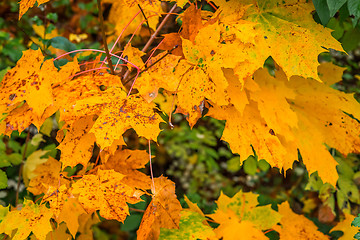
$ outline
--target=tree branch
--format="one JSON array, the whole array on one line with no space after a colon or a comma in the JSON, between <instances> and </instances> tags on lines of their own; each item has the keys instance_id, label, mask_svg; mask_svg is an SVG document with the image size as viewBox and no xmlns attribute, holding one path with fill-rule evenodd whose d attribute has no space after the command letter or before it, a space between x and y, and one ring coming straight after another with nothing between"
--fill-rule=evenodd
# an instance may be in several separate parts
<instances>
[{"instance_id":1,"label":"tree branch","mask_svg":"<svg viewBox=\"0 0 360 240\"><path fill-rule=\"evenodd\" d=\"M107 44L106 36L104 26L103 13L101 5L101 0L97 0L98 7L99 13L100 25L102 34L103 42L105 50L107 57L108 63L111 73L111 74L115 75L114 69L112 63L111 56L110 56Z\"/></svg>"}]
</instances>

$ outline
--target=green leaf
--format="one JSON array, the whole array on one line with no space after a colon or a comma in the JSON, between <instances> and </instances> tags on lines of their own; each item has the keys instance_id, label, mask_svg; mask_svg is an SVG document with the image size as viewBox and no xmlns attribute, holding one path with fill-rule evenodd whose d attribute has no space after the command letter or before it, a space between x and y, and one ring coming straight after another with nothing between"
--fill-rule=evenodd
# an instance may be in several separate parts
<instances>
[{"instance_id":1,"label":"green leaf","mask_svg":"<svg viewBox=\"0 0 360 240\"><path fill-rule=\"evenodd\" d=\"M352 51L352 50L356 49L360 40L360 31L357 27L346 32L341 40L342 44L343 47L346 52Z\"/></svg>"},{"instance_id":2,"label":"green leaf","mask_svg":"<svg viewBox=\"0 0 360 240\"><path fill-rule=\"evenodd\" d=\"M270 165L266 160L262 159L261 158L258 162L258 166L260 170L265 172L268 171L271 166Z\"/></svg>"},{"instance_id":3,"label":"green leaf","mask_svg":"<svg viewBox=\"0 0 360 240\"><path fill-rule=\"evenodd\" d=\"M244 170L246 174L251 175L255 175L257 171L257 161L254 156L250 156L244 161L243 166Z\"/></svg>"},{"instance_id":4,"label":"green leaf","mask_svg":"<svg viewBox=\"0 0 360 240\"><path fill-rule=\"evenodd\" d=\"M43 124L40 128L40 132L44 134L45 135L50 137L50 134L53 128L53 119L50 117L45 120Z\"/></svg>"},{"instance_id":5,"label":"green leaf","mask_svg":"<svg viewBox=\"0 0 360 240\"><path fill-rule=\"evenodd\" d=\"M351 201L359 204L360 202L360 196L359 191L357 187L354 182L350 179L346 177L341 177L340 175L338 182L339 190L337 191L342 191L348 198Z\"/></svg>"},{"instance_id":6,"label":"green leaf","mask_svg":"<svg viewBox=\"0 0 360 240\"><path fill-rule=\"evenodd\" d=\"M22 155L18 153L13 153L9 155L7 155L7 157L8 161L14 165L18 165L22 163Z\"/></svg>"},{"instance_id":7,"label":"green leaf","mask_svg":"<svg viewBox=\"0 0 360 240\"><path fill-rule=\"evenodd\" d=\"M344 4L347 0L327 0L327 4L330 12L330 17L333 17L336 13Z\"/></svg>"},{"instance_id":8,"label":"green leaf","mask_svg":"<svg viewBox=\"0 0 360 240\"><path fill-rule=\"evenodd\" d=\"M360 1L358 0L348 0L348 7L349 15L352 16L353 16L352 19L353 27L355 27L356 26L358 21L360 17Z\"/></svg>"},{"instance_id":9,"label":"green leaf","mask_svg":"<svg viewBox=\"0 0 360 240\"><path fill-rule=\"evenodd\" d=\"M7 188L8 184L7 183L8 179L6 173L4 171L0 170L0 189L4 189Z\"/></svg>"},{"instance_id":10,"label":"green leaf","mask_svg":"<svg viewBox=\"0 0 360 240\"><path fill-rule=\"evenodd\" d=\"M330 12L328 7L327 2L326 0L313 0L313 3L315 7L317 13L320 19L322 24L325 25L327 24L330 19Z\"/></svg>"},{"instance_id":11,"label":"green leaf","mask_svg":"<svg viewBox=\"0 0 360 240\"><path fill-rule=\"evenodd\" d=\"M360 227L360 214L356 217L354 217L356 218L352 221L351 226Z\"/></svg>"},{"instance_id":12,"label":"green leaf","mask_svg":"<svg viewBox=\"0 0 360 240\"><path fill-rule=\"evenodd\" d=\"M0 168L4 167L8 167L12 165L11 164L8 159L7 155L4 153L0 152Z\"/></svg>"},{"instance_id":13,"label":"green leaf","mask_svg":"<svg viewBox=\"0 0 360 240\"><path fill-rule=\"evenodd\" d=\"M241 167L240 164L240 157L238 156L234 157L233 157L227 161L227 170L231 172L235 172L239 171Z\"/></svg>"},{"instance_id":14,"label":"green leaf","mask_svg":"<svg viewBox=\"0 0 360 240\"><path fill-rule=\"evenodd\" d=\"M72 51L77 49L76 45L72 43L66 38L59 36L60 37L55 37L50 40L50 45L55 48L64 50L68 52Z\"/></svg>"}]
</instances>

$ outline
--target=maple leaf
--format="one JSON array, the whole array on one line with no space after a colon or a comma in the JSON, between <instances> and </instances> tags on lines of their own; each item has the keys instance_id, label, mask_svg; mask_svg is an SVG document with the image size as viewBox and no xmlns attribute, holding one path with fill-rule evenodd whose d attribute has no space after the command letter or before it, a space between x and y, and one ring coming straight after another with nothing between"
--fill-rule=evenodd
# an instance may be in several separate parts
<instances>
[{"instance_id":1,"label":"maple leaf","mask_svg":"<svg viewBox=\"0 0 360 240\"><path fill-rule=\"evenodd\" d=\"M19 21L23 15L24 14L26 13L29 8L34 7L32 6L36 3L34 2L37 2L39 6L40 5L49 1L50 0L21 0L19 3L20 7L19 8Z\"/></svg>"},{"instance_id":2,"label":"maple leaf","mask_svg":"<svg viewBox=\"0 0 360 240\"><path fill-rule=\"evenodd\" d=\"M155 185L155 190L154 195L152 200L148 206L144 214L139 228L137 232L138 239L158 239L160 234L160 228L177 229L179 228L181 206L175 195L175 187L174 183L166 178L162 176L154 179Z\"/></svg>"},{"instance_id":3,"label":"maple leaf","mask_svg":"<svg viewBox=\"0 0 360 240\"><path fill-rule=\"evenodd\" d=\"M135 80L134 88L137 88L139 92L143 97L146 101L150 102L157 97L159 88L164 88L170 91L175 92L179 84L178 75L173 74L176 67L181 57L172 55L169 55L162 59L161 58L165 56L166 52L163 52L149 60L148 63L149 66L161 59L161 60L145 72L144 72Z\"/></svg>"},{"instance_id":4,"label":"maple leaf","mask_svg":"<svg viewBox=\"0 0 360 240\"><path fill-rule=\"evenodd\" d=\"M274 230L278 231L280 235L280 239L294 239L305 240L310 239L317 240L324 239L329 239L329 237L318 231L316 225L311 221L304 216L294 213L289 206L288 202L285 202L278 206L278 211L282 216L280 222L281 226L278 225L274 226Z\"/></svg>"},{"instance_id":5,"label":"maple leaf","mask_svg":"<svg viewBox=\"0 0 360 240\"><path fill-rule=\"evenodd\" d=\"M331 48L342 51L341 44L331 36L331 30L325 28L321 25L314 22L313 17L311 13L314 9L312 2L303 1L281 2L276 0L260 1L252 1L248 0L239 2L235 0L228 1L216 0L214 1L219 7L216 14L220 14L220 20L228 29L230 33L234 33L238 39L245 43L250 39L250 43L256 43L253 48L249 53L253 61L256 58L263 62L270 56L281 66L288 77L295 75L313 78L319 80L317 73L317 68L318 64L317 57L326 48ZM243 21L247 21L250 24L243 25ZM251 55L251 51L256 54ZM260 53L257 49L261 49Z\"/></svg>"},{"instance_id":6,"label":"maple leaf","mask_svg":"<svg viewBox=\"0 0 360 240\"><path fill-rule=\"evenodd\" d=\"M60 224L59 224L57 228L53 231L48 233L47 237L46 235L46 240L60 239L63 240L70 240L72 239L71 235L66 232L67 231L67 227L66 224L62 223Z\"/></svg>"},{"instance_id":7,"label":"maple leaf","mask_svg":"<svg viewBox=\"0 0 360 240\"><path fill-rule=\"evenodd\" d=\"M146 189L150 189L151 184L151 180L148 176L141 172L136 169L145 168L145 164L149 161L149 154L144 150L132 150L126 149L122 150L118 150L111 156L109 158L104 165L100 166L104 169L112 169L126 176L121 181L131 187L138 188L146 190Z\"/></svg>"},{"instance_id":8,"label":"maple leaf","mask_svg":"<svg viewBox=\"0 0 360 240\"><path fill-rule=\"evenodd\" d=\"M62 68L59 72L54 66L52 60L47 60L43 62L44 58L40 50L31 50L23 51L23 55L14 68L8 71L1 83L0 92L0 112L8 115L2 123L7 125L2 129L2 133L8 134L15 130L22 131L32 123L39 128L46 119L56 112L58 108L54 106L53 98L52 85L66 80L79 69L77 61L69 63Z\"/></svg>"},{"instance_id":9,"label":"maple leaf","mask_svg":"<svg viewBox=\"0 0 360 240\"><path fill-rule=\"evenodd\" d=\"M93 149L95 140L95 135L89 132L94 123L93 116L86 116L75 121L70 129L68 129L66 136L57 148L61 151L61 158L60 160L63 164L63 169L67 166L73 167L80 163L85 167L90 159L93 153Z\"/></svg>"},{"instance_id":10,"label":"maple leaf","mask_svg":"<svg viewBox=\"0 0 360 240\"><path fill-rule=\"evenodd\" d=\"M258 206L257 195L250 192L246 193L240 191L231 198L228 197L221 192L220 196L217 201L218 207L214 214L210 214L209 216L221 225L219 227L216 231L218 237L229 236L227 232L232 226L236 225L244 229L246 226L257 229L255 232L262 232L259 230L265 230L271 228L279 222L281 217L276 211L272 210L270 205L266 206ZM244 221L248 223L241 224Z\"/></svg>"},{"instance_id":11,"label":"maple leaf","mask_svg":"<svg viewBox=\"0 0 360 240\"><path fill-rule=\"evenodd\" d=\"M48 60L43 63L44 58L40 50L31 50L23 51L23 55L14 68L8 71L1 83L1 104L0 106L1 112L9 112L14 106L16 104L25 100L31 109L32 107L36 115L41 116L46 108L51 105L53 101L51 85L54 79L56 79L58 74L57 70L53 64L52 60Z\"/></svg>"},{"instance_id":12,"label":"maple leaf","mask_svg":"<svg viewBox=\"0 0 360 240\"><path fill-rule=\"evenodd\" d=\"M129 62L130 62L135 65L139 67L141 67L145 64L144 63L141 57L145 55L145 53L141 51L137 48L132 47L130 43L125 49L122 54L124 55L122 56L128 57ZM131 71L131 69L132 65L129 63L127 63L127 65Z\"/></svg>"},{"instance_id":13,"label":"maple leaf","mask_svg":"<svg viewBox=\"0 0 360 240\"><path fill-rule=\"evenodd\" d=\"M2 220L0 224L0 233L5 233L10 236L15 240L22 240L27 238L32 231L38 239L45 239L47 234L52 230L50 223L50 219L54 213L44 205L39 205L35 204L31 201L25 199L21 210L16 210L8 212L6 216ZM13 231L17 229L17 230L13 236Z\"/></svg>"},{"instance_id":14,"label":"maple leaf","mask_svg":"<svg viewBox=\"0 0 360 240\"><path fill-rule=\"evenodd\" d=\"M133 195L135 194L135 190L127 185L123 184L121 181L125 176L112 170L103 170L99 169L97 175L86 175L81 179L72 185L72 194L79 194L78 200L85 209L89 213L99 210L101 216L107 219L114 219L123 222L129 213L128 207L126 203L134 204L143 200Z\"/></svg>"},{"instance_id":15,"label":"maple leaf","mask_svg":"<svg viewBox=\"0 0 360 240\"><path fill-rule=\"evenodd\" d=\"M78 230L80 233L79 239L83 239L84 240L89 239L93 239L93 235L92 226L100 222L100 220L97 213L92 213L90 214L83 214L79 216L79 224L80 222L79 230Z\"/></svg>"},{"instance_id":16,"label":"maple leaf","mask_svg":"<svg viewBox=\"0 0 360 240\"><path fill-rule=\"evenodd\" d=\"M350 239L354 239L354 237L357 233L358 235L359 229L357 225L352 224L354 220L354 216L349 214L346 214L345 212L345 219L337 224L335 227L330 230L335 231L342 231L343 233L343 235L338 239L345 239L343 240Z\"/></svg>"},{"instance_id":17,"label":"maple leaf","mask_svg":"<svg viewBox=\"0 0 360 240\"><path fill-rule=\"evenodd\" d=\"M105 0L104 3L112 3L112 5L109 16L109 21L113 24L115 24L115 29L117 34L121 34L122 38L123 38L130 34L134 33L141 24L144 19L143 15L139 12L139 8L136 4L141 4L141 7L145 15L148 19L149 24L151 29L155 29L158 23L162 13L164 13L161 7L161 1L143 1L139 2L130 0L125 1L109 0Z\"/></svg>"},{"instance_id":18,"label":"maple leaf","mask_svg":"<svg viewBox=\"0 0 360 240\"><path fill-rule=\"evenodd\" d=\"M110 88L100 93L93 91L92 95L79 101L77 101L73 108L68 110L64 115L69 116L99 115L89 133L94 133L96 138L96 142L103 148L111 146L114 140L120 139L123 133L128 129L133 128L139 136L155 141L160 131L159 127L160 119L159 115L154 110L155 104L146 102L142 97L137 94L131 95L127 97L125 92L119 88Z\"/></svg>"},{"instance_id":19,"label":"maple leaf","mask_svg":"<svg viewBox=\"0 0 360 240\"><path fill-rule=\"evenodd\" d=\"M217 239L215 234L212 228L202 223L205 219L205 217L196 212L195 212L186 209L181 212L181 217L179 225L179 229L171 229L161 228L160 233L159 240L164 239L194 239L192 240L201 239L206 239L210 240L213 239Z\"/></svg>"},{"instance_id":20,"label":"maple leaf","mask_svg":"<svg viewBox=\"0 0 360 240\"><path fill-rule=\"evenodd\" d=\"M60 178L61 164L60 162L55 159L51 157L50 157L45 161L47 162L41 163L42 164L36 166L36 169L32 172L35 176L30 179L30 182L28 187L27 190L31 192L35 195L39 195L43 193L47 193L49 188L52 187L56 187L60 185L67 184L67 180L63 178Z\"/></svg>"},{"instance_id":21,"label":"maple leaf","mask_svg":"<svg viewBox=\"0 0 360 240\"><path fill-rule=\"evenodd\" d=\"M239 237L239 233L243 233L241 235L241 239L244 240L266 240L268 239L264 234L262 231L255 227L253 223L245 220L240 222L237 220L232 218L228 221L226 225L220 225L215 231L218 237L222 236L221 237L221 239L227 240L236 239Z\"/></svg>"},{"instance_id":22,"label":"maple leaf","mask_svg":"<svg viewBox=\"0 0 360 240\"><path fill-rule=\"evenodd\" d=\"M23 171L23 177L25 185L28 186L30 180L37 176L37 172L36 174L35 171L38 165L45 163L47 160L47 158L42 158L44 155L48 153L48 151L42 150L37 150L27 157L27 158L24 164Z\"/></svg>"},{"instance_id":23,"label":"maple leaf","mask_svg":"<svg viewBox=\"0 0 360 240\"><path fill-rule=\"evenodd\" d=\"M73 198L70 198L66 199L59 214L57 218L58 223L65 222L67 227L68 227L69 231L74 238L79 228L79 216L86 213L85 211L77 199Z\"/></svg>"},{"instance_id":24,"label":"maple leaf","mask_svg":"<svg viewBox=\"0 0 360 240\"><path fill-rule=\"evenodd\" d=\"M360 106L351 94L345 94L329 87L330 83L337 82L334 78L340 76L341 68L337 68L328 64L319 66L320 78L331 77L323 80L326 84L296 76L291 77L289 81L280 67L275 73L275 77L271 76L266 69L259 69L254 74L254 80L247 78L243 90L246 94L238 100L243 101L233 105L210 108L209 115L222 120L227 120L222 138L229 143L233 152L238 152L243 160L252 154L253 147L258 156L267 160L272 166L287 169L292 167L292 162L297 159L297 149L299 149L303 160L310 173L317 171L322 179L334 185L338 177L336 170L336 162L328 151L325 145L336 148L345 155L351 152L358 152L360 144L359 133L359 122L347 114L352 114L355 118L359 119ZM225 76L230 80L237 77L229 70ZM332 72L333 76L324 73ZM328 168L322 168L325 163Z\"/></svg>"},{"instance_id":25,"label":"maple leaf","mask_svg":"<svg viewBox=\"0 0 360 240\"><path fill-rule=\"evenodd\" d=\"M69 81L64 82L53 87L54 100L55 104L60 110L60 121L64 121L71 125L80 117L75 114L67 114L68 110L73 108L77 101L93 96L96 92L99 96L103 92L102 87L106 88L111 86L123 88L120 77L106 73L104 74L94 74L82 75L76 78Z\"/></svg>"}]
</instances>

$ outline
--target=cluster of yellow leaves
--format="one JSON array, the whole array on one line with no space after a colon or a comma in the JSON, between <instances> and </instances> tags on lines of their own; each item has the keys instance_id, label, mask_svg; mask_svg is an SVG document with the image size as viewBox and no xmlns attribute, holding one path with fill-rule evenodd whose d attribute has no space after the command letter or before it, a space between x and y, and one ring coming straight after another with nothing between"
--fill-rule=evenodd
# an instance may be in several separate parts
<instances>
[{"instance_id":1,"label":"cluster of yellow leaves","mask_svg":"<svg viewBox=\"0 0 360 240\"><path fill-rule=\"evenodd\" d=\"M324 181L335 185L337 180L336 163L327 150L327 146L336 147L341 153L360 152L359 124L350 114L359 119L360 106L352 96L332 89L330 85L340 80L343 69L329 64L318 65L317 57L325 48L342 49L339 43L331 37L329 30L314 22L311 13L313 5L305 1L289 1L285 3L278 1L228 1L214 1L220 7L211 17L207 16L193 5L186 9L182 17L183 25L180 32L166 35L160 48L169 50L176 45L182 51L166 57L167 60L143 74L136 81L135 86L146 101L151 101L156 97L159 88L163 88L167 93L176 94L177 111L186 115L192 127L202 115L204 106L210 105L208 116L227 121L222 139L228 142L233 152L240 154L241 162L255 151L260 159L265 159L272 165L286 170L292 166L293 161L298 158L298 148L310 173L317 171ZM275 73L271 75L263 66L264 62L270 55L277 64Z\"/></svg>"},{"instance_id":2,"label":"cluster of yellow leaves","mask_svg":"<svg viewBox=\"0 0 360 240\"><path fill-rule=\"evenodd\" d=\"M0 124L0 133L9 135L15 130L21 132L32 123L39 129L46 119L59 110L61 121L65 122L57 137L61 154L60 161L50 158L36 162L28 177L28 190L37 195L44 194L43 201L49 202L50 208L26 200L21 210L16 209L5 214L0 225L0 231L19 239L26 238L32 231L38 239L45 239L49 234L67 240L65 224L74 238L78 231L85 240L89 233L89 225L99 220L93 215L97 210L102 217L123 222L129 214L128 204L142 201L140 196L152 189L152 200L145 212L138 233L138 239L167 239L176 236L192 239L203 238L237 239L233 229L248 233L243 239L266 239L264 231L271 229L278 231L282 239L309 239L326 239L326 236L317 231L315 225L304 217L293 213L287 203L280 204L278 213L267 206L258 206L257 195L240 192L231 198L221 194L217 202L218 208L214 214L205 216L198 207L187 200L190 209L182 209L176 197L174 183L164 177L155 178L153 188L150 178L138 170L148 162L148 154L144 151L122 150L119 145L125 145L121 135L131 127L141 137L156 141L159 131L160 119L154 102L161 87L169 97L168 104L175 101L177 112L185 114L192 127L202 115L204 107L209 107L209 116L227 121L222 139L229 143L233 153L239 153L242 161L255 151L259 158L264 158L273 166L288 169L298 157L298 148L310 173L317 171L324 181L335 185L337 178L336 163L327 150L326 146L335 147L343 154L360 150L360 124L348 114L360 119L360 106L351 96L332 89L330 85L341 79L342 69L329 64L318 65L317 56L327 48L341 50L340 44L332 38L329 31L313 21L311 13L313 6L306 1L291 0L287 1L213 0L219 7L215 13L204 12L192 5L181 15L182 27L181 32L167 34L159 49L176 49L136 79L135 86L139 92L128 97L120 78L103 72L73 77L80 69L76 60L57 70L51 60L44 60L40 50L29 50L24 52L16 67L9 71L1 82L0 111L3 115ZM136 5L140 3L149 20L149 27L154 30L162 13L160 1L108 1L113 4L109 20L115 24L115 29L123 37L140 29L143 17ZM123 54L128 57L130 62L143 66L142 51L128 45ZM75 167L78 163L84 166L80 179L67 177L62 170L66 167ZM101 164L93 168L89 162L92 156L95 143L101 148ZM263 67L264 61L271 56L277 64L274 75ZM20 17L35 1L21 0ZM162 53L149 60L147 67L167 54ZM209 217L220 226L213 230L207 223ZM50 224L51 217L59 225L54 232ZM172 107L166 106L166 113L171 113ZM179 6L185 6L185 1L179 1Z\"/></svg>"}]
</instances>

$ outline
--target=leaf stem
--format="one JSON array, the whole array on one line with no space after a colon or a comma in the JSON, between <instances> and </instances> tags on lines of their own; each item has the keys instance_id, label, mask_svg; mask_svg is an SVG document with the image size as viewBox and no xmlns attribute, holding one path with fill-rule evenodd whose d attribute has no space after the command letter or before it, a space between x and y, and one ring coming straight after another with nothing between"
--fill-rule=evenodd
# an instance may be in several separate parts
<instances>
[{"instance_id":1,"label":"leaf stem","mask_svg":"<svg viewBox=\"0 0 360 240\"><path fill-rule=\"evenodd\" d=\"M165 24L168 19L173 11L176 9L177 5L175 3L174 5L167 14L154 33L153 33L148 41L142 50L144 52L146 52L149 47L150 47L152 43L155 39L157 35L161 29Z\"/></svg>"},{"instance_id":2,"label":"leaf stem","mask_svg":"<svg viewBox=\"0 0 360 240\"><path fill-rule=\"evenodd\" d=\"M107 57L108 63L111 73L111 74L115 75L114 69L112 63L111 56L110 56L107 44L106 36L104 26L103 13L101 5L101 0L97 0L98 7L99 13L100 25L102 34L103 42L105 50Z\"/></svg>"},{"instance_id":3,"label":"leaf stem","mask_svg":"<svg viewBox=\"0 0 360 240\"><path fill-rule=\"evenodd\" d=\"M151 154L151 149L150 140L148 140L149 150L149 163L150 171L152 182L152 191L153 195L156 195L155 186L154 180L152 167Z\"/></svg>"},{"instance_id":4,"label":"leaf stem","mask_svg":"<svg viewBox=\"0 0 360 240\"><path fill-rule=\"evenodd\" d=\"M129 210L137 212L143 213L146 211L144 210L138 209L129 207Z\"/></svg>"},{"instance_id":5,"label":"leaf stem","mask_svg":"<svg viewBox=\"0 0 360 240\"><path fill-rule=\"evenodd\" d=\"M141 11L141 12L145 19L148 27L149 32L149 36L151 36L151 31L149 23L147 18L143 10L140 5L139 3L138 6Z\"/></svg>"}]
</instances>

